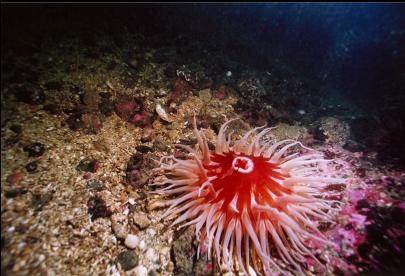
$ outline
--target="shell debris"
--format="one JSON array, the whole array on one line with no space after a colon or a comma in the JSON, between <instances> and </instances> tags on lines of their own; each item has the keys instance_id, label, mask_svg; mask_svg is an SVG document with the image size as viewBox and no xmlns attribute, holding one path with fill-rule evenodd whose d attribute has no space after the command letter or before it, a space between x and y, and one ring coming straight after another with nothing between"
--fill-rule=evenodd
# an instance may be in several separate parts
<instances>
[{"instance_id":1,"label":"shell debris","mask_svg":"<svg viewBox=\"0 0 405 276\"><path fill-rule=\"evenodd\" d=\"M172 121L169 117L164 108L158 103L157 102L155 110L161 119L167 122L172 122Z\"/></svg>"}]
</instances>

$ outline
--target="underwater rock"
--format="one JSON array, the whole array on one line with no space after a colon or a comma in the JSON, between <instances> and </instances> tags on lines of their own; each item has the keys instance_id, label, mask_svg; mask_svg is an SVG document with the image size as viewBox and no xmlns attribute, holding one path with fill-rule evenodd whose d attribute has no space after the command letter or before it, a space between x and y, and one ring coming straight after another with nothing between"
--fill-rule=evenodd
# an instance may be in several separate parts
<instances>
[{"instance_id":1,"label":"underwater rock","mask_svg":"<svg viewBox=\"0 0 405 276\"><path fill-rule=\"evenodd\" d=\"M117 258L117 262L121 265L121 267L125 272L134 268L138 265L139 259L138 255L133 251L129 251L129 250L120 253Z\"/></svg>"},{"instance_id":2,"label":"underwater rock","mask_svg":"<svg viewBox=\"0 0 405 276\"><path fill-rule=\"evenodd\" d=\"M92 134L96 134L100 131L103 126L103 121L101 117L97 114L90 113L87 113L83 114L81 119L83 124L83 129L88 133Z\"/></svg>"},{"instance_id":3,"label":"underwater rock","mask_svg":"<svg viewBox=\"0 0 405 276\"><path fill-rule=\"evenodd\" d=\"M105 185L101 182L97 180L93 179L91 180L89 180L86 184L86 188L90 190L91 191L101 191L105 189Z\"/></svg>"},{"instance_id":4,"label":"underwater rock","mask_svg":"<svg viewBox=\"0 0 405 276\"><path fill-rule=\"evenodd\" d=\"M37 142L35 142L28 145L23 148L24 151L27 152L29 157L38 157L44 154L45 150L45 146L41 143Z\"/></svg>"},{"instance_id":5,"label":"underwater rock","mask_svg":"<svg viewBox=\"0 0 405 276\"><path fill-rule=\"evenodd\" d=\"M98 106L99 109L102 114L108 117L112 115L114 110L114 106L113 103L110 98L110 93L106 92L108 93L100 93L101 99L101 101Z\"/></svg>"},{"instance_id":6,"label":"underwater rock","mask_svg":"<svg viewBox=\"0 0 405 276\"><path fill-rule=\"evenodd\" d=\"M318 126L317 129L324 138L326 143L333 144L338 144L342 146L346 144L350 137L350 125L345 122L333 117L322 117L317 123ZM319 137L319 135L316 136Z\"/></svg>"},{"instance_id":7,"label":"underwater rock","mask_svg":"<svg viewBox=\"0 0 405 276\"><path fill-rule=\"evenodd\" d=\"M152 150L154 149L150 147L145 145L138 145L137 147L136 145L136 150L142 153L146 153L154 151Z\"/></svg>"},{"instance_id":8,"label":"underwater rock","mask_svg":"<svg viewBox=\"0 0 405 276\"><path fill-rule=\"evenodd\" d=\"M277 139L281 140L285 139L304 140L309 135L307 130L304 126L297 124L291 125L283 123L280 123L276 125L278 127L273 130L272 129L272 133Z\"/></svg>"},{"instance_id":9,"label":"underwater rock","mask_svg":"<svg viewBox=\"0 0 405 276\"><path fill-rule=\"evenodd\" d=\"M95 173L99 167L99 163L97 160L88 158L84 158L86 159L81 160L79 164L78 164L76 168L78 171L82 171Z\"/></svg>"},{"instance_id":10,"label":"underwater rock","mask_svg":"<svg viewBox=\"0 0 405 276\"><path fill-rule=\"evenodd\" d=\"M17 188L9 190L5 192L5 197L8 198L14 198L21 195L25 194L29 191L27 189L23 188L19 187L21 188Z\"/></svg>"},{"instance_id":11,"label":"underwater rock","mask_svg":"<svg viewBox=\"0 0 405 276\"><path fill-rule=\"evenodd\" d=\"M141 138L141 142L145 143L148 142L152 141L154 136L154 130L151 128L145 128L143 131Z\"/></svg>"},{"instance_id":12,"label":"underwater rock","mask_svg":"<svg viewBox=\"0 0 405 276\"><path fill-rule=\"evenodd\" d=\"M7 150L11 148L21 140L21 135L14 135L6 139L2 145L2 150Z\"/></svg>"},{"instance_id":13,"label":"underwater rock","mask_svg":"<svg viewBox=\"0 0 405 276\"><path fill-rule=\"evenodd\" d=\"M22 133L22 129L21 125L13 124L15 125L11 125L10 127L10 131L11 129L14 133L18 135Z\"/></svg>"},{"instance_id":14,"label":"underwater rock","mask_svg":"<svg viewBox=\"0 0 405 276\"><path fill-rule=\"evenodd\" d=\"M203 254L202 254L200 258L195 261L193 269L193 274L196 275L214 275L214 266L212 258L209 260L206 252Z\"/></svg>"},{"instance_id":15,"label":"underwater rock","mask_svg":"<svg viewBox=\"0 0 405 276\"><path fill-rule=\"evenodd\" d=\"M18 184L24 177L24 173L20 171L16 171L12 173L7 177L7 182L13 185Z\"/></svg>"},{"instance_id":16,"label":"underwater rock","mask_svg":"<svg viewBox=\"0 0 405 276\"><path fill-rule=\"evenodd\" d=\"M128 233L128 222L127 215L125 215L122 213L116 213L111 215L111 226L114 233L117 238L123 240L127 237Z\"/></svg>"},{"instance_id":17,"label":"underwater rock","mask_svg":"<svg viewBox=\"0 0 405 276\"><path fill-rule=\"evenodd\" d=\"M98 111L99 105L101 101L101 98L99 94L94 91L86 91L80 95L80 99L82 103L86 106L86 111Z\"/></svg>"},{"instance_id":18,"label":"underwater rock","mask_svg":"<svg viewBox=\"0 0 405 276\"><path fill-rule=\"evenodd\" d=\"M227 96L225 90L217 90L211 95L215 98L219 100L224 100L226 97Z\"/></svg>"},{"instance_id":19,"label":"underwater rock","mask_svg":"<svg viewBox=\"0 0 405 276\"><path fill-rule=\"evenodd\" d=\"M93 221L99 218L111 217L112 213L108 208L106 205L106 202L102 199L96 196L93 197L90 197L87 204L88 210L88 212L91 216L91 220Z\"/></svg>"},{"instance_id":20,"label":"underwater rock","mask_svg":"<svg viewBox=\"0 0 405 276\"><path fill-rule=\"evenodd\" d=\"M132 156L128 162L127 167L125 173L126 183L136 189L140 189L141 188L148 182L149 178L148 174L147 173L148 167L148 163L146 159L142 153L138 152Z\"/></svg>"},{"instance_id":21,"label":"underwater rock","mask_svg":"<svg viewBox=\"0 0 405 276\"><path fill-rule=\"evenodd\" d=\"M156 151L166 151L168 149L168 145L163 141L159 139L156 139L153 143L153 147L155 150Z\"/></svg>"},{"instance_id":22,"label":"underwater rock","mask_svg":"<svg viewBox=\"0 0 405 276\"><path fill-rule=\"evenodd\" d=\"M402 208L394 206L374 206L367 208L367 214L366 234L364 242L358 246L357 251L363 259L362 261L357 258L350 260L367 272L381 271L381 273L384 271L393 275L403 270L404 267L403 260L405 253L401 248L404 248L405 244L405 237L401 230L405 222L404 217L405 212Z\"/></svg>"},{"instance_id":23,"label":"underwater rock","mask_svg":"<svg viewBox=\"0 0 405 276\"><path fill-rule=\"evenodd\" d=\"M82 111L77 111L72 114L72 116L71 114L67 120L68 125L71 130L78 130L82 129L86 134L97 134L101 129L103 125L103 118L101 114L93 113L85 113Z\"/></svg>"},{"instance_id":24,"label":"underwater rock","mask_svg":"<svg viewBox=\"0 0 405 276\"><path fill-rule=\"evenodd\" d=\"M176 71L176 75L180 78L181 78L191 85L193 88L200 89L206 88L210 81L209 77L206 75L204 67L197 63L191 63L193 64L184 65L180 66Z\"/></svg>"},{"instance_id":25,"label":"underwater rock","mask_svg":"<svg viewBox=\"0 0 405 276\"><path fill-rule=\"evenodd\" d=\"M151 124L153 117L153 115L144 108L142 103L138 100L134 99L122 99L115 104L114 109L117 115L122 119L135 125L135 126L144 127Z\"/></svg>"},{"instance_id":26,"label":"underwater rock","mask_svg":"<svg viewBox=\"0 0 405 276\"><path fill-rule=\"evenodd\" d=\"M135 249L138 245L140 241L139 237L135 235L129 233L125 239L124 244L130 249Z\"/></svg>"},{"instance_id":27,"label":"underwater rock","mask_svg":"<svg viewBox=\"0 0 405 276\"><path fill-rule=\"evenodd\" d=\"M136 100L132 99L125 99L127 100L122 100L117 102L114 106L114 109L117 115L122 119L126 121L129 121L135 112L140 112L141 110L141 104L139 104Z\"/></svg>"},{"instance_id":28,"label":"underwater rock","mask_svg":"<svg viewBox=\"0 0 405 276\"><path fill-rule=\"evenodd\" d=\"M41 194L33 194L32 197L31 202L31 206L35 209L33 210L39 211L48 203L51 201L53 196L52 193L48 192L47 193Z\"/></svg>"},{"instance_id":29,"label":"underwater rock","mask_svg":"<svg viewBox=\"0 0 405 276\"><path fill-rule=\"evenodd\" d=\"M378 153L378 158L384 160L388 159L392 159L396 161L401 165L405 165L405 108L397 109L388 110L380 119L379 124L375 128L371 135L371 145Z\"/></svg>"},{"instance_id":30,"label":"underwater rock","mask_svg":"<svg viewBox=\"0 0 405 276\"><path fill-rule=\"evenodd\" d=\"M19 101L32 105L39 105L44 103L46 99L46 98L45 94L43 90L40 86L31 84L24 84L26 85L19 86L15 88L15 92L14 93L18 101Z\"/></svg>"},{"instance_id":31,"label":"underwater rock","mask_svg":"<svg viewBox=\"0 0 405 276\"><path fill-rule=\"evenodd\" d=\"M140 276L152 276L154 275L149 272L149 274L147 268L142 265L137 266L134 270L135 274L135 275Z\"/></svg>"},{"instance_id":32,"label":"underwater rock","mask_svg":"<svg viewBox=\"0 0 405 276\"><path fill-rule=\"evenodd\" d=\"M96 151L105 153L109 153L109 148L107 143L103 140L98 140L100 141L95 141L93 142L93 146Z\"/></svg>"},{"instance_id":33,"label":"underwater rock","mask_svg":"<svg viewBox=\"0 0 405 276\"><path fill-rule=\"evenodd\" d=\"M351 138L357 142L367 145L368 144L370 144L370 137L374 131L378 128L378 125L375 119L376 118L368 117L361 117L359 118L355 118L350 120L349 122L351 134Z\"/></svg>"},{"instance_id":34,"label":"underwater rock","mask_svg":"<svg viewBox=\"0 0 405 276\"><path fill-rule=\"evenodd\" d=\"M169 105L169 104L173 102L178 103L182 101L187 97L192 94L192 93L194 89L186 82L182 80L179 79L175 81L174 86L171 92L170 93L169 99L167 104Z\"/></svg>"},{"instance_id":35,"label":"underwater rock","mask_svg":"<svg viewBox=\"0 0 405 276\"><path fill-rule=\"evenodd\" d=\"M139 127L144 127L150 125L152 122L153 115L149 112L145 110L144 109L141 113L137 113L132 116L129 121L130 122Z\"/></svg>"},{"instance_id":36,"label":"underwater rock","mask_svg":"<svg viewBox=\"0 0 405 276\"><path fill-rule=\"evenodd\" d=\"M240 95L247 101L251 103L256 103L262 99L266 94L266 90L260 78L256 77L248 77L250 78L245 78L240 80L237 84L237 88Z\"/></svg>"},{"instance_id":37,"label":"underwater rock","mask_svg":"<svg viewBox=\"0 0 405 276\"><path fill-rule=\"evenodd\" d=\"M29 163L25 166L25 169L28 171L26 172L33 173L37 171L38 163L36 160L34 161L33 161Z\"/></svg>"},{"instance_id":38,"label":"underwater rock","mask_svg":"<svg viewBox=\"0 0 405 276\"><path fill-rule=\"evenodd\" d=\"M82 113L79 112L71 114L67 120L68 125L71 130L77 130L82 126L82 122L81 117L82 119Z\"/></svg>"},{"instance_id":39,"label":"underwater rock","mask_svg":"<svg viewBox=\"0 0 405 276\"><path fill-rule=\"evenodd\" d=\"M150 223L150 220L146 214L142 212L135 212L132 217L133 219L134 224L141 230L143 230L149 227Z\"/></svg>"},{"instance_id":40,"label":"underwater rock","mask_svg":"<svg viewBox=\"0 0 405 276\"><path fill-rule=\"evenodd\" d=\"M172 254L174 259L175 267L175 275L191 275L193 271L193 260L196 254L196 251L193 245L193 242L195 238L195 233L191 228L187 228L187 229L178 235L174 240L172 247Z\"/></svg>"},{"instance_id":41,"label":"underwater rock","mask_svg":"<svg viewBox=\"0 0 405 276\"><path fill-rule=\"evenodd\" d=\"M204 89L199 91L198 92L199 97L204 103L208 103L212 98L211 89Z\"/></svg>"}]
</instances>

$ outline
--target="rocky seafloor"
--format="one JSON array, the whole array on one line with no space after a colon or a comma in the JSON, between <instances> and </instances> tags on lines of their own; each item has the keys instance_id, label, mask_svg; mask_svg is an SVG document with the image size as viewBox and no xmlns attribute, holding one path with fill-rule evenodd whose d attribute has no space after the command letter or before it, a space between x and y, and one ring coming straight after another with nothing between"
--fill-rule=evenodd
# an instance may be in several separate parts
<instances>
[{"instance_id":1,"label":"rocky seafloor","mask_svg":"<svg viewBox=\"0 0 405 276\"><path fill-rule=\"evenodd\" d=\"M381 273L398 274L404 269L405 232L404 227L405 171L395 158L382 159L378 148L369 148L363 133L368 116L336 91L318 85L291 70L276 68L261 70L231 59L220 51L182 37L176 37L174 44L164 47L154 45L155 38L149 40L141 35L123 30L118 39L100 31L97 36L68 34L62 39L27 40L17 48L2 49L1 116L1 270L3 275L93 275L97 274L164 275L219 275L227 270L208 260L205 253L197 260L197 242L192 229L169 228L170 222L160 220L164 210L160 196L150 194L153 177L151 171L156 165L153 160L168 154L184 154L173 146L178 143L194 146L197 142L192 130L192 118L196 113L198 126L205 129L207 139L213 142L220 125L230 118L242 118L235 128L237 134L259 125L278 126L273 135L279 139L288 138L297 139L334 160L333 165L347 181L345 185L335 185L336 199L344 203L334 225L322 225L323 231L337 244L336 248L316 253L327 269L320 272L311 259L305 266L308 276L321 273L339 275L367 274L377 275ZM380 132L391 137L388 126Z\"/></svg>"}]
</instances>

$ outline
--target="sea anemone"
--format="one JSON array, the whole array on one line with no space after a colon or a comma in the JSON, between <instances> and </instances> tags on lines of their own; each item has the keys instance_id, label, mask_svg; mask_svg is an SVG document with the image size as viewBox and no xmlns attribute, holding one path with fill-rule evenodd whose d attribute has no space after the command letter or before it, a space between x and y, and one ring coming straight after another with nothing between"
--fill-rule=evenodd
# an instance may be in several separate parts
<instances>
[{"instance_id":1,"label":"sea anemone","mask_svg":"<svg viewBox=\"0 0 405 276\"><path fill-rule=\"evenodd\" d=\"M308 247L308 241L312 240L322 244L332 244L318 229L318 221L332 222L333 210L338 209L338 202L327 199L326 188L332 183L338 183L344 180L328 176L321 167L329 160L323 159L322 155L304 146L300 142L288 139L276 142L268 137L272 128L257 127L249 131L239 140L232 142L232 133L226 134L229 124L236 119L227 121L220 128L214 150L210 150L204 132L197 129L194 117L194 130L201 151L197 151L188 146L177 145L189 152L190 158L183 160L172 155L162 157L156 170L164 174L163 180L151 184L160 188L155 193L171 196L166 202L169 207L163 216L166 219L175 219L172 226L183 222L182 226L195 225L196 238L207 246L209 259L213 250L219 264L224 263L230 272L236 260L241 270L247 274L253 274L252 264L255 269L267 275L275 271L284 272L291 270L302 272L302 266L308 256L321 264Z\"/></svg>"}]
</instances>

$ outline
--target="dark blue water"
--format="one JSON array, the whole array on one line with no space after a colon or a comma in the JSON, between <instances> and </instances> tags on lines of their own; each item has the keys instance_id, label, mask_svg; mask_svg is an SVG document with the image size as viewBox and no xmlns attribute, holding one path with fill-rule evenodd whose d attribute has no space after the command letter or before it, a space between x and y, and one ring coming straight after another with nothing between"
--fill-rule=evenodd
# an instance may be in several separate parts
<instances>
[{"instance_id":1,"label":"dark blue water","mask_svg":"<svg viewBox=\"0 0 405 276\"><path fill-rule=\"evenodd\" d=\"M14 48L24 50L23 40L41 39L50 32L56 33L55 39L62 39L66 33L75 33L79 36L88 33L107 32L122 44L126 43L118 36L123 25L130 31L143 33L145 46L159 48L176 47L178 52L187 56L202 55L206 52L220 52L231 60L266 70L284 70L288 67L302 75L323 85L332 85L355 101L373 109L387 108L393 102L398 102L398 93L404 93L405 35L405 6L401 4L304 4L268 4L206 4L96 5L65 5L5 6L2 12L2 42L10 42ZM187 49L191 44L193 49ZM386 98L397 99L392 101Z\"/></svg>"}]
</instances>

